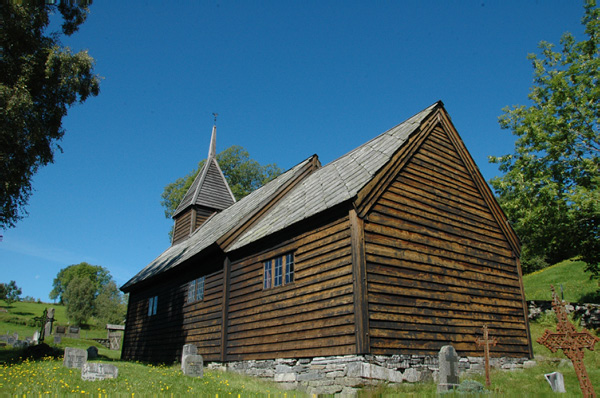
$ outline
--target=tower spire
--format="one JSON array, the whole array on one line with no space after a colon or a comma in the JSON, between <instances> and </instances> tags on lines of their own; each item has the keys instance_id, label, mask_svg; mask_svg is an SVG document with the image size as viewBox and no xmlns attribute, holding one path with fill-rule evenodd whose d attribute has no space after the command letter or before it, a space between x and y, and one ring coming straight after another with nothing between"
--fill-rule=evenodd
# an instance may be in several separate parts
<instances>
[{"instance_id":1,"label":"tower spire","mask_svg":"<svg viewBox=\"0 0 600 398\"><path fill-rule=\"evenodd\" d=\"M217 113L213 113L214 119L214 123L212 131L210 145L209 147L208 160L216 157L216 122L218 114Z\"/></svg>"}]
</instances>

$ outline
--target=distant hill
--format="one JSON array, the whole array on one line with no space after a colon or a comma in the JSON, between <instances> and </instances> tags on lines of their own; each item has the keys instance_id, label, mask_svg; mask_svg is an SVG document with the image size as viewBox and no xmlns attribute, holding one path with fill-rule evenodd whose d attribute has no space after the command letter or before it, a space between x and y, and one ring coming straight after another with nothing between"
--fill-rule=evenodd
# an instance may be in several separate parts
<instances>
[{"instance_id":1,"label":"distant hill","mask_svg":"<svg viewBox=\"0 0 600 398\"><path fill-rule=\"evenodd\" d=\"M525 290L526 300L552 300L550 285L554 285L557 293L561 295L561 284L564 295L564 300L575 303L600 303L600 297L598 281L589 279L591 274L584 271L586 264L580 261L567 260L546 268L524 276L523 281Z\"/></svg>"}]
</instances>

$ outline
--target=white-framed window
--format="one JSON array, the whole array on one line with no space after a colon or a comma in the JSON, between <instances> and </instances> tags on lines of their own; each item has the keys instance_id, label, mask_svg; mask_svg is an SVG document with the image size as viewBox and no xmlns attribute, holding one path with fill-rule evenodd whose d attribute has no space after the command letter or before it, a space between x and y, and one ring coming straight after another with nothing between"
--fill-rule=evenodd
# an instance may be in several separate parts
<instances>
[{"instance_id":1,"label":"white-framed window","mask_svg":"<svg viewBox=\"0 0 600 398\"><path fill-rule=\"evenodd\" d=\"M158 296L154 296L149 298L148 307L148 316L151 316L156 315L157 311Z\"/></svg>"},{"instance_id":2,"label":"white-framed window","mask_svg":"<svg viewBox=\"0 0 600 398\"><path fill-rule=\"evenodd\" d=\"M263 280L263 289L267 289L284 285L294 282L294 258L293 253L288 253L283 255L264 261Z\"/></svg>"},{"instance_id":3,"label":"white-framed window","mask_svg":"<svg viewBox=\"0 0 600 398\"><path fill-rule=\"evenodd\" d=\"M187 302L190 303L197 301L200 301L204 299L204 292L205 278L204 276L193 280L189 282L188 287Z\"/></svg>"}]
</instances>

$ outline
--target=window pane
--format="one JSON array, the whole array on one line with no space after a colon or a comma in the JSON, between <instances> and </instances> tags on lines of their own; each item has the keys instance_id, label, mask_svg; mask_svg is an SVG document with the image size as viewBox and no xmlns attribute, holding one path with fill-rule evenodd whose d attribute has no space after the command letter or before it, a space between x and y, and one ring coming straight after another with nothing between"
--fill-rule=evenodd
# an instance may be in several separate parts
<instances>
[{"instance_id":1,"label":"window pane","mask_svg":"<svg viewBox=\"0 0 600 398\"><path fill-rule=\"evenodd\" d=\"M188 303L190 303L194 301L194 300L196 281L194 280L189 283L188 294Z\"/></svg>"},{"instance_id":2,"label":"window pane","mask_svg":"<svg viewBox=\"0 0 600 398\"><path fill-rule=\"evenodd\" d=\"M286 255L286 265L285 284L293 282L294 278L294 263L293 254L291 253Z\"/></svg>"},{"instance_id":3,"label":"window pane","mask_svg":"<svg viewBox=\"0 0 600 398\"><path fill-rule=\"evenodd\" d=\"M275 257L274 276L274 281L273 286L281 286L282 284L282 257L277 257L276 259Z\"/></svg>"},{"instance_id":4,"label":"window pane","mask_svg":"<svg viewBox=\"0 0 600 398\"><path fill-rule=\"evenodd\" d=\"M197 286L196 296L196 300L203 300L204 296L204 283L205 279L206 278L202 277L198 279L196 284Z\"/></svg>"},{"instance_id":5,"label":"window pane","mask_svg":"<svg viewBox=\"0 0 600 398\"><path fill-rule=\"evenodd\" d=\"M154 316L157 312L157 308L158 296L156 296L154 297L153 308L153 314Z\"/></svg>"},{"instance_id":6,"label":"window pane","mask_svg":"<svg viewBox=\"0 0 600 398\"><path fill-rule=\"evenodd\" d=\"M264 289L270 288L271 286L271 260L269 260L264 263Z\"/></svg>"},{"instance_id":7,"label":"window pane","mask_svg":"<svg viewBox=\"0 0 600 398\"><path fill-rule=\"evenodd\" d=\"M153 305L154 297L150 297L152 298L149 298L148 315L149 316L153 315L152 314L153 309Z\"/></svg>"}]
</instances>

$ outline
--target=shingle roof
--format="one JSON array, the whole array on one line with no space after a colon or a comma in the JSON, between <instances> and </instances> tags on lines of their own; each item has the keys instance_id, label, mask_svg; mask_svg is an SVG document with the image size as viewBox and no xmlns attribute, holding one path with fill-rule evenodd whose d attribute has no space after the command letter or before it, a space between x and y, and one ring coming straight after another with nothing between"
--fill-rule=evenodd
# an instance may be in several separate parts
<instances>
[{"instance_id":1,"label":"shingle roof","mask_svg":"<svg viewBox=\"0 0 600 398\"><path fill-rule=\"evenodd\" d=\"M240 235L226 251L229 252L240 248L353 198L387 163L413 132L417 130L425 118L433 112L438 102L407 120L307 176L268 211L259 220ZM240 225L243 219L259 211L267 200L275 194L280 188L293 179L313 158L309 158L267 184L221 212L215 214L202 224L188 239L170 247L129 281L120 288L125 290L137 283L157 275L182 263L218 241L223 236Z\"/></svg>"},{"instance_id":2,"label":"shingle roof","mask_svg":"<svg viewBox=\"0 0 600 398\"><path fill-rule=\"evenodd\" d=\"M312 157L307 159L263 186L221 212L215 214L209 218L187 239L170 247L120 288L125 290L135 284L164 272L180 264L207 248L228 232L239 224L242 219L260 209L262 203L274 194L281 187L294 178L298 172L311 162Z\"/></svg>"},{"instance_id":3,"label":"shingle roof","mask_svg":"<svg viewBox=\"0 0 600 398\"><path fill-rule=\"evenodd\" d=\"M345 155L335 160L308 176L272 209L253 226L238 238L227 251L233 251L319 213L354 197L375 175L390 159L393 155L419 126L422 121L435 109L436 103L402 123L387 131Z\"/></svg>"}]
</instances>

